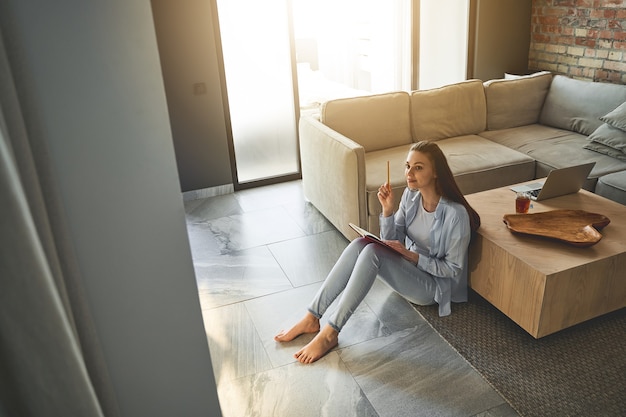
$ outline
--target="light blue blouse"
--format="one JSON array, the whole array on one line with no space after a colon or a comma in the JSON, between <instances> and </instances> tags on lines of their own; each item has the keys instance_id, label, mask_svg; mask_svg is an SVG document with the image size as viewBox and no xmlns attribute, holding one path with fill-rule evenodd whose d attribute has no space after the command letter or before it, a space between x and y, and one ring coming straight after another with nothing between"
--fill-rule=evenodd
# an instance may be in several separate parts
<instances>
[{"instance_id":1,"label":"light blue blouse","mask_svg":"<svg viewBox=\"0 0 626 417\"><path fill-rule=\"evenodd\" d=\"M469 216L464 206L442 197L435 211L435 217L430 234L430 251L423 248L418 248L407 235L408 226L415 220L417 209L422 203L422 197L420 191L412 191L406 188L402 196L398 211L393 216L385 217L380 216L381 238L387 240L395 240L404 241L407 248L414 252L421 253L416 267L432 276L437 285L435 300L439 305L439 316L448 316L451 312L451 302L467 302L468 254L468 248L471 236Z\"/></svg>"}]
</instances>

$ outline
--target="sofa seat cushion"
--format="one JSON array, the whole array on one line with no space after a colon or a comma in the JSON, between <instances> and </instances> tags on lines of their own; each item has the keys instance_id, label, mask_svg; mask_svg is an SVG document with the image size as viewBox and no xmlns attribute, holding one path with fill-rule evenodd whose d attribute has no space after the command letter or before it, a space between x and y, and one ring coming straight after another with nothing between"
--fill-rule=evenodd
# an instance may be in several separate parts
<instances>
[{"instance_id":1,"label":"sofa seat cushion","mask_svg":"<svg viewBox=\"0 0 626 417\"><path fill-rule=\"evenodd\" d=\"M595 193L599 195L622 204L626 206L626 171L622 171L602 176L598 180L595 189Z\"/></svg>"},{"instance_id":2,"label":"sofa seat cushion","mask_svg":"<svg viewBox=\"0 0 626 417\"><path fill-rule=\"evenodd\" d=\"M490 130L482 132L479 135L495 142L503 145L512 149L519 150L525 146L536 141L557 138L571 134L572 132L538 124L533 124L529 125L512 128L496 130Z\"/></svg>"},{"instance_id":3,"label":"sofa seat cushion","mask_svg":"<svg viewBox=\"0 0 626 417\"><path fill-rule=\"evenodd\" d=\"M535 163L533 159L523 154L476 135L463 136L439 140L438 144L446 156L451 169L462 192L467 194L530 180L534 178L535 168ZM366 174L367 214L377 219L381 209L377 196L378 187L386 181L386 162L390 161L390 173L392 189L397 203L406 185L404 174L404 167L409 147L403 146L381 151L366 153Z\"/></svg>"},{"instance_id":4,"label":"sofa seat cushion","mask_svg":"<svg viewBox=\"0 0 626 417\"><path fill-rule=\"evenodd\" d=\"M484 83L487 108L487 130L503 129L534 124L538 123L541 110L552 80L552 74L548 72L540 72L527 76L523 76L512 79L503 79L491 80Z\"/></svg>"},{"instance_id":5,"label":"sofa seat cushion","mask_svg":"<svg viewBox=\"0 0 626 417\"><path fill-rule=\"evenodd\" d=\"M589 162L595 162L596 164L591 172L588 180L583 187L589 191L593 191L598 177L604 175L619 171L626 170L626 162L583 148L589 143L586 136L573 132L556 137L527 142L523 145L515 148L536 160L536 177L541 178L546 177L551 170Z\"/></svg>"},{"instance_id":6,"label":"sofa seat cushion","mask_svg":"<svg viewBox=\"0 0 626 417\"><path fill-rule=\"evenodd\" d=\"M338 99L329 101L322 105L320 117L321 122L329 127L363 146L366 152L374 151L411 143L412 139L409 108L410 104L409 94L404 92L389 93L359 97Z\"/></svg>"},{"instance_id":7,"label":"sofa seat cushion","mask_svg":"<svg viewBox=\"0 0 626 417\"><path fill-rule=\"evenodd\" d=\"M457 183L463 193L468 194L513 184L534 179L535 163L533 158L477 135L469 135L436 141L446 156Z\"/></svg>"},{"instance_id":8,"label":"sofa seat cushion","mask_svg":"<svg viewBox=\"0 0 626 417\"><path fill-rule=\"evenodd\" d=\"M412 91L411 96L411 116L414 142L425 140L435 140L479 133L486 129L486 104L483 83L479 80L469 80L433 89Z\"/></svg>"},{"instance_id":9,"label":"sofa seat cushion","mask_svg":"<svg viewBox=\"0 0 626 417\"><path fill-rule=\"evenodd\" d=\"M540 123L547 125L580 133L588 136L602 124L600 118L613 110L626 101L626 85L622 85L578 80L560 75L555 75L545 100L540 117Z\"/></svg>"}]
</instances>

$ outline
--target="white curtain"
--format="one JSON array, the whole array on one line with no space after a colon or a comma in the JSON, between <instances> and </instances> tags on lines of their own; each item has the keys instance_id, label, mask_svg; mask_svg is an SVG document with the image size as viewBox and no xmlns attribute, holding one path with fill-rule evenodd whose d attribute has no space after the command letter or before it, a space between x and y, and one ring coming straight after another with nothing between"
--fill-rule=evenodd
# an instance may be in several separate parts
<instances>
[{"instance_id":1,"label":"white curtain","mask_svg":"<svg viewBox=\"0 0 626 417\"><path fill-rule=\"evenodd\" d=\"M54 184L54 176L47 165L46 150L43 144L29 137L21 112L19 101L10 68L11 55L0 33L0 416L118 416L119 412L83 293L80 277L70 242L66 237L63 213Z\"/></svg>"}]
</instances>

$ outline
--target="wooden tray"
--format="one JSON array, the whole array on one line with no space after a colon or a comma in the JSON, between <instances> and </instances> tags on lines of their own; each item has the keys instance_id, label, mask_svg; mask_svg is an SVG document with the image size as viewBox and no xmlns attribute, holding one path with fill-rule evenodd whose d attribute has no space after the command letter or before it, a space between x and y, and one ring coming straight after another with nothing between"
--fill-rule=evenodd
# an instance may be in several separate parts
<instances>
[{"instance_id":1,"label":"wooden tray","mask_svg":"<svg viewBox=\"0 0 626 417\"><path fill-rule=\"evenodd\" d=\"M598 231L610 223L609 218L600 214L592 213L581 210L554 210L545 212L528 214L507 214L503 216L503 221L512 232L546 237L562 241L575 246L585 247L590 246L598 242L603 237Z\"/></svg>"}]
</instances>

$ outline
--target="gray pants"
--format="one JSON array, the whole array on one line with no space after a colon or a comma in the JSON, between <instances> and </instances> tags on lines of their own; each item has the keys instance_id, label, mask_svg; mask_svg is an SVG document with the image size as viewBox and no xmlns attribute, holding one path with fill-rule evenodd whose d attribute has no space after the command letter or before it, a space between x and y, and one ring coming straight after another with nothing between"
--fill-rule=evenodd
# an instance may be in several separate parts
<instances>
[{"instance_id":1,"label":"gray pants","mask_svg":"<svg viewBox=\"0 0 626 417\"><path fill-rule=\"evenodd\" d=\"M319 319L331 304L343 291L337 308L329 318L329 325L339 332L364 298L372 286L377 276L384 282L410 302L420 305L429 305L434 303L436 283L431 275L421 270L416 266L395 252L377 244L371 243L362 237L351 242L339 258L308 308L311 313Z\"/></svg>"}]
</instances>

